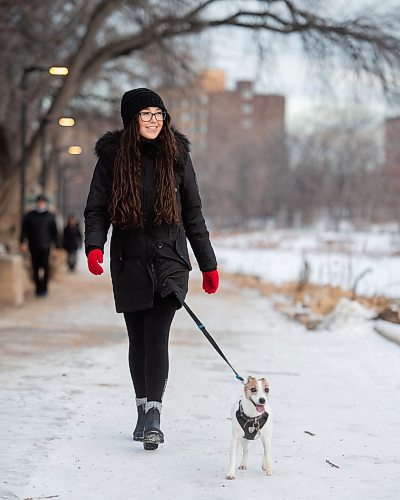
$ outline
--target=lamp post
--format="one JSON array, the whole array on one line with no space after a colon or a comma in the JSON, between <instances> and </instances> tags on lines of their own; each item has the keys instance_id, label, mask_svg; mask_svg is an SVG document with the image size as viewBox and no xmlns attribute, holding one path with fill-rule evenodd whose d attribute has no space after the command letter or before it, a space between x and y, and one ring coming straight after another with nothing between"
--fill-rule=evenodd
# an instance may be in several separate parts
<instances>
[{"instance_id":1,"label":"lamp post","mask_svg":"<svg viewBox=\"0 0 400 500\"><path fill-rule=\"evenodd\" d=\"M46 145L46 136L47 124L57 121L60 126L65 127L71 127L75 125L75 120L70 117L63 117L56 119L48 118L44 119L42 127L41 140L41 160L42 158L40 177L40 184L42 192L44 192L46 188L47 181L48 167Z\"/></svg>"},{"instance_id":2,"label":"lamp post","mask_svg":"<svg viewBox=\"0 0 400 500\"><path fill-rule=\"evenodd\" d=\"M27 94L26 96L28 76L35 72L42 72L47 71L54 76L66 76L68 73L68 68L63 66L54 66L47 68L38 66L24 67L20 85L21 93L20 128L21 142L21 157L20 180L20 215L22 221L25 209L25 185L27 161L27 143L26 139L27 131Z\"/></svg>"},{"instance_id":3,"label":"lamp post","mask_svg":"<svg viewBox=\"0 0 400 500\"><path fill-rule=\"evenodd\" d=\"M71 200L68 200L69 196L68 188L68 184L71 179L68 175L71 172L77 171L80 165L76 165L68 163L63 165L62 170L62 207L61 209L63 217L66 218L67 216L67 210L71 205Z\"/></svg>"},{"instance_id":4,"label":"lamp post","mask_svg":"<svg viewBox=\"0 0 400 500\"><path fill-rule=\"evenodd\" d=\"M69 164L65 164L61 166L58 160L58 155L56 160L57 182L57 204L59 212L63 218L66 212L66 173L71 169L77 168L77 165ZM82 147L78 145L71 145L67 147L61 147L54 152L59 153L67 152L69 155L74 156L82 154Z\"/></svg>"}]
</instances>

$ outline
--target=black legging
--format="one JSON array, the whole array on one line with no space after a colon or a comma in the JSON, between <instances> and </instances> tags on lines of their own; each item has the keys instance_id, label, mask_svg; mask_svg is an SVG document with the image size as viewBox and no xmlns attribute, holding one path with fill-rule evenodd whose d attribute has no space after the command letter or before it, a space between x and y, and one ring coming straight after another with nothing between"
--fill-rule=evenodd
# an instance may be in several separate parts
<instances>
[{"instance_id":1,"label":"black legging","mask_svg":"<svg viewBox=\"0 0 400 500\"><path fill-rule=\"evenodd\" d=\"M153 308L126 313L124 315L129 337L129 367L136 395L136 398L145 398L149 401L156 401L161 402L167 382L169 367L168 344L170 327L177 308L177 298L172 294L164 298L156 294L154 300Z\"/></svg>"}]
</instances>

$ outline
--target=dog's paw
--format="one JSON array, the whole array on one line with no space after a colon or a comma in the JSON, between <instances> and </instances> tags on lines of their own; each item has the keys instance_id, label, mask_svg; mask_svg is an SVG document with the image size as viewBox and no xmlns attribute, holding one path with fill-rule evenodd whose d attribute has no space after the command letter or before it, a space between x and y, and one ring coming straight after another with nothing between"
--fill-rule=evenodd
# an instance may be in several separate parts
<instances>
[{"instance_id":1,"label":"dog's paw","mask_svg":"<svg viewBox=\"0 0 400 500\"><path fill-rule=\"evenodd\" d=\"M263 464L262 467L262 469L268 476L272 476L273 472L272 468Z\"/></svg>"},{"instance_id":2,"label":"dog's paw","mask_svg":"<svg viewBox=\"0 0 400 500\"><path fill-rule=\"evenodd\" d=\"M235 475L233 474L228 474L226 477L226 479L230 480L234 480L235 479Z\"/></svg>"},{"instance_id":3,"label":"dog's paw","mask_svg":"<svg viewBox=\"0 0 400 500\"><path fill-rule=\"evenodd\" d=\"M239 470L247 470L247 465L242 464L242 465L239 466Z\"/></svg>"}]
</instances>

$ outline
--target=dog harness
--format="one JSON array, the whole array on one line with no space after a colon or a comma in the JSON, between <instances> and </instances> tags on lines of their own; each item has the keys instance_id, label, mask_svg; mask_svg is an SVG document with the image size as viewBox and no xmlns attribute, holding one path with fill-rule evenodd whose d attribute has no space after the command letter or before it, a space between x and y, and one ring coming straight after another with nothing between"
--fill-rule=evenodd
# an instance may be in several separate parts
<instances>
[{"instance_id":1,"label":"dog harness","mask_svg":"<svg viewBox=\"0 0 400 500\"><path fill-rule=\"evenodd\" d=\"M244 412L242 408L241 402L239 402L239 407L236 413L236 417L239 424L244 432L244 438L248 440L254 440L258 433L263 427L268 420L269 414L265 412L258 416L253 418L248 417Z\"/></svg>"}]
</instances>

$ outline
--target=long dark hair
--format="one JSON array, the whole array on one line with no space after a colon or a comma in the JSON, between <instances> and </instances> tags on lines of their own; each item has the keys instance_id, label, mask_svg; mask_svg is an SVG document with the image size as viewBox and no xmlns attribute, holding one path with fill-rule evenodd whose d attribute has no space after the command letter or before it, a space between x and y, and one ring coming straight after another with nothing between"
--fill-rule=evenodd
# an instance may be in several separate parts
<instances>
[{"instance_id":1,"label":"long dark hair","mask_svg":"<svg viewBox=\"0 0 400 500\"><path fill-rule=\"evenodd\" d=\"M139 130L139 119L138 114L124 130L120 139L114 164L114 175L109 210L112 223L124 229L144 226L144 216L141 193L141 169L142 165L141 152L142 145ZM155 157L155 191L154 224L158 225L165 223L170 225L179 223L179 218L175 190L175 166L177 162L177 146L174 133L171 128L171 117L167 114L157 140L158 147Z\"/></svg>"}]
</instances>

